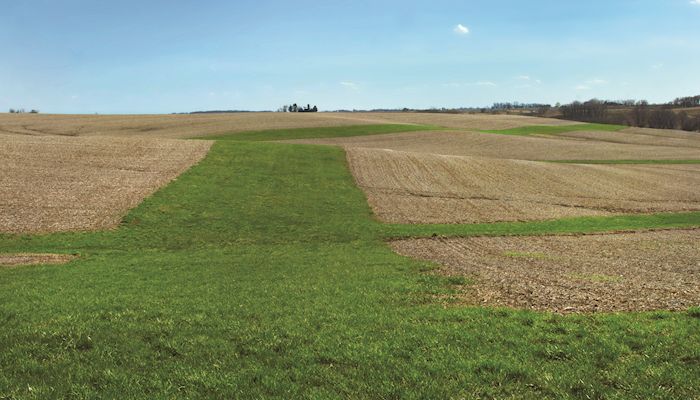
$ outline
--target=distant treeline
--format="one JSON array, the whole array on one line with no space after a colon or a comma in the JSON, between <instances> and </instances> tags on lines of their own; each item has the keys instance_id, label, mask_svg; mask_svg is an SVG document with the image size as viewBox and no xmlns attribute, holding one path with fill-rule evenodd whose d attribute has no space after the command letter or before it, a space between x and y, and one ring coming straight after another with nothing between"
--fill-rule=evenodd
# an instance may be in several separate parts
<instances>
[{"instance_id":1,"label":"distant treeline","mask_svg":"<svg viewBox=\"0 0 700 400\"><path fill-rule=\"evenodd\" d=\"M619 124L640 127L667 129L679 129L689 131L700 131L700 116L690 114L685 110L678 108L690 108L700 106L700 96L678 98L667 104L651 104L645 100L603 101L596 99L592 99L585 102L575 102L559 107L560 117L564 119L589 122Z\"/></svg>"},{"instance_id":2,"label":"distant treeline","mask_svg":"<svg viewBox=\"0 0 700 400\"><path fill-rule=\"evenodd\" d=\"M492 110L497 110L518 109L531 109L548 108L552 106L548 104L534 103L504 102L502 103L494 103L491 107Z\"/></svg>"}]
</instances>

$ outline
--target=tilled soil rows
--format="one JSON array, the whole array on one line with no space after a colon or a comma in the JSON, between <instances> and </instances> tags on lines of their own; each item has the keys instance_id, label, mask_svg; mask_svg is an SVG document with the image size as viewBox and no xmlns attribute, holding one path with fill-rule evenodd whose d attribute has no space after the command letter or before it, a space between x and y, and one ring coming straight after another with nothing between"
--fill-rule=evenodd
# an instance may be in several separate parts
<instances>
[{"instance_id":1,"label":"tilled soil rows","mask_svg":"<svg viewBox=\"0 0 700 400\"><path fill-rule=\"evenodd\" d=\"M474 305L507 306L511 307L562 312L681 310L700 304L700 230L690 230L568 236L492 237L411 239L391 242L391 247L400 254L424 260L434 261L443 265L442 274L470 277L474 283L464 286L459 296L464 302Z\"/></svg>"},{"instance_id":2,"label":"tilled soil rows","mask_svg":"<svg viewBox=\"0 0 700 400\"><path fill-rule=\"evenodd\" d=\"M427 113L353 113L345 112L323 113L255 113L221 113L181 115L63 115L37 114L10 114L0 113L0 133L27 135L98 136L185 138L217 134L272 129L288 129L293 128L402 123L411 124L429 124L464 129L505 129L528 125L552 125L575 124L575 122L551 119L516 116L473 115L468 114L454 115L439 115Z\"/></svg>"},{"instance_id":3,"label":"tilled soil rows","mask_svg":"<svg viewBox=\"0 0 700 400\"><path fill-rule=\"evenodd\" d=\"M469 223L536 220L580 216L700 210L700 165L597 165L563 164L517 160L448 156L374 149L348 148L346 156L357 183L366 193L369 203L380 220L392 223Z\"/></svg>"},{"instance_id":4,"label":"tilled soil rows","mask_svg":"<svg viewBox=\"0 0 700 400\"><path fill-rule=\"evenodd\" d=\"M653 159L700 159L700 135L658 130L643 130L641 134L636 130L625 130L618 132L575 132L542 136L515 136L474 132L437 131L429 132L414 132L342 138L308 139L288 141L294 143L338 145L348 148L357 147L387 149L402 151L450 155L532 160L575 160L628 159L644 160Z\"/></svg>"},{"instance_id":5,"label":"tilled soil rows","mask_svg":"<svg viewBox=\"0 0 700 400\"><path fill-rule=\"evenodd\" d=\"M140 203L144 198L175 178L206 155L212 143L208 141L196 141L66 137L48 136L0 135L0 212L0 233L36 233L79 230L94 230L115 227L127 211Z\"/></svg>"}]
</instances>

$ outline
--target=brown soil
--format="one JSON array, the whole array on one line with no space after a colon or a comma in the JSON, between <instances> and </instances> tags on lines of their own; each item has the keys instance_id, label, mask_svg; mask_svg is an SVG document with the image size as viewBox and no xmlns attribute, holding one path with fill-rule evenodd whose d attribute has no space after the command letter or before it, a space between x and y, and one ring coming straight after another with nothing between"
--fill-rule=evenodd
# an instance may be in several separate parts
<instances>
[{"instance_id":1,"label":"brown soil","mask_svg":"<svg viewBox=\"0 0 700 400\"><path fill-rule=\"evenodd\" d=\"M668 131L644 128L631 128L616 132L592 131L579 131L560 134L554 137L563 138L582 139L597 142L640 145L671 147L680 149L689 148L700 149L700 134L680 131L668 130Z\"/></svg>"},{"instance_id":2,"label":"brown soil","mask_svg":"<svg viewBox=\"0 0 700 400\"><path fill-rule=\"evenodd\" d=\"M700 135L694 134L678 137L673 130L666 136L665 131L651 130L655 136L646 134L611 132L576 132L553 136L516 136L471 132L442 131L401 133L345 138L310 139L287 141L297 143L339 145L347 148L356 147L388 149L402 151L450 155L531 160L588 160L611 159L700 159Z\"/></svg>"},{"instance_id":3,"label":"brown soil","mask_svg":"<svg viewBox=\"0 0 700 400\"><path fill-rule=\"evenodd\" d=\"M434 125L456 129L465 130L509 129L523 126L538 125L563 125L580 124L580 122L571 121L548 118L543 118L514 115L466 114L413 113L412 113L352 113L339 115L345 115L357 121L362 120L371 123L410 123L417 124Z\"/></svg>"},{"instance_id":4,"label":"brown soil","mask_svg":"<svg viewBox=\"0 0 700 400\"><path fill-rule=\"evenodd\" d=\"M695 230L572 236L492 237L415 239L394 241L390 246L402 255L438 262L444 266L441 270L444 274L470 277L475 284L464 286L459 298L468 304L511 307L562 312L630 311L653 310L684 310L700 303L700 231Z\"/></svg>"},{"instance_id":5,"label":"brown soil","mask_svg":"<svg viewBox=\"0 0 700 400\"><path fill-rule=\"evenodd\" d=\"M186 138L198 136L256 130L272 129L394 123L421 124L432 124L463 129L503 129L526 125L546 125L569 124L574 122L559 120L516 116L423 114L419 113L238 113L175 115L62 115L40 114L12 114L0 113L0 133L25 135L100 136Z\"/></svg>"},{"instance_id":6,"label":"brown soil","mask_svg":"<svg viewBox=\"0 0 700 400\"><path fill-rule=\"evenodd\" d=\"M64 264L78 257L77 256L64 254L36 253L17 253L13 254L0 254L0 266L6 267L9 266L31 265L46 264Z\"/></svg>"},{"instance_id":7,"label":"brown soil","mask_svg":"<svg viewBox=\"0 0 700 400\"><path fill-rule=\"evenodd\" d=\"M0 177L0 233L34 233L76 230L93 230L115 227L127 211L204 157L213 142L197 141L70 137L48 136L0 135L0 169L3 173Z\"/></svg>"},{"instance_id":8,"label":"brown soil","mask_svg":"<svg viewBox=\"0 0 700 400\"><path fill-rule=\"evenodd\" d=\"M535 220L579 216L700 210L700 165L597 165L563 164L530 161L448 156L374 149L348 148L347 155L349 165L359 187L364 190L375 213L382 221L394 223L468 223Z\"/></svg>"}]
</instances>

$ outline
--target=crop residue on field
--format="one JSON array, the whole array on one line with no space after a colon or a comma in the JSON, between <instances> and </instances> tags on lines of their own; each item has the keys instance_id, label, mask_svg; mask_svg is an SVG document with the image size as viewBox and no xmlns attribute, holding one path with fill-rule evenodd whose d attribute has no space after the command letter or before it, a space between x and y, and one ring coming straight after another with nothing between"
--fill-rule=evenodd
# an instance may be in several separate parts
<instances>
[{"instance_id":1,"label":"crop residue on field","mask_svg":"<svg viewBox=\"0 0 700 400\"><path fill-rule=\"evenodd\" d=\"M669 211L700 211L700 165L586 165L551 163L517 160L448 156L375 149L351 148L346 151L350 167L358 185L364 190L375 213L383 221L393 223L471 223L552 219L566 217L611 215L625 213L645 213Z\"/></svg>"},{"instance_id":2,"label":"crop residue on field","mask_svg":"<svg viewBox=\"0 0 700 400\"><path fill-rule=\"evenodd\" d=\"M12 134L34 136L54 135L65 136L99 136L184 138L237 132L276 129L341 126L368 124L393 124L397 123L435 125L461 129L502 129L513 128L525 125L558 125L571 124L575 122L554 119L504 115L497 116L472 114L451 115L423 113L360 113L343 112L315 113L285 113L252 112L248 113L223 113L160 115L61 115L39 114L8 114L0 113L0 134Z\"/></svg>"},{"instance_id":3,"label":"crop residue on field","mask_svg":"<svg viewBox=\"0 0 700 400\"><path fill-rule=\"evenodd\" d=\"M530 160L572 160L621 159L700 159L700 135L649 129L642 131L629 129L616 132L594 132L582 131L544 136L515 136L465 131L434 131L399 133L370 136L295 140L288 142L297 143L337 145L347 148L371 148L435 154Z\"/></svg>"},{"instance_id":4,"label":"crop residue on field","mask_svg":"<svg viewBox=\"0 0 700 400\"><path fill-rule=\"evenodd\" d=\"M204 157L212 143L208 141L152 140L140 139L98 138L5 135L0 142L0 169L4 172L0 177L0 232L11 233L32 233L103 229L116 226L127 211L139 204L142 200Z\"/></svg>"},{"instance_id":5,"label":"crop residue on field","mask_svg":"<svg viewBox=\"0 0 700 400\"><path fill-rule=\"evenodd\" d=\"M567 312L625 311L648 310L683 310L700 303L700 230L564 236L442 238L400 240L391 243L392 248L400 254L443 264L443 273L471 278L476 283L465 288L459 296L466 302L475 305L509 306L521 308Z\"/></svg>"},{"instance_id":6,"label":"crop residue on field","mask_svg":"<svg viewBox=\"0 0 700 400\"><path fill-rule=\"evenodd\" d=\"M22 253L4 254L0 253L0 266L6 267L11 266L33 265L46 264L65 264L78 257L74 255L64 254L38 253Z\"/></svg>"}]
</instances>

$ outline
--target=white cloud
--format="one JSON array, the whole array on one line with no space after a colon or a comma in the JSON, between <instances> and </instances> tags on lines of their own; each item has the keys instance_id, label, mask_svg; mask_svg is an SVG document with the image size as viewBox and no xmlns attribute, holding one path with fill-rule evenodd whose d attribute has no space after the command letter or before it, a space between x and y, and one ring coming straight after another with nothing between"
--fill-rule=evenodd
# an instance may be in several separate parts
<instances>
[{"instance_id":1,"label":"white cloud","mask_svg":"<svg viewBox=\"0 0 700 400\"><path fill-rule=\"evenodd\" d=\"M690 3L690 4L695 5L700 5L700 0L691 0Z\"/></svg>"},{"instance_id":2,"label":"white cloud","mask_svg":"<svg viewBox=\"0 0 700 400\"><path fill-rule=\"evenodd\" d=\"M664 64L662 63L658 63L651 66L652 71L653 70L658 70L664 67ZM696 0L699 1L700 1L700 0Z\"/></svg>"},{"instance_id":3,"label":"white cloud","mask_svg":"<svg viewBox=\"0 0 700 400\"><path fill-rule=\"evenodd\" d=\"M358 88L358 84L353 82L347 81L341 81L340 84L341 85L350 89L357 90Z\"/></svg>"},{"instance_id":4,"label":"white cloud","mask_svg":"<svg viewBox=\"0 0 700 400\"><path fill-rule=\"evenodd\" d=\"M480 86L497 86L494 82L488 81L479 81L475 83L475 85Z\"/></svg>"},{"instance_id":5,"label":"white cloud","mask_svg":"<svg viewBox=\"0 0 700 400\"><path fill-rule=\"evenodd\" d=\"M578 85L573 89L578 90L590 90L590 86L584 85Z\"/></svg>"},{"instance_id":6,"label":"white cloud","mask_svg":"<svg viewBox=\"0 0 700 400\"><path fill-rule=\"evenodd\" d=\"M539 85L543 83L540 79L536 79L528 75L520 75L515 77L515 79L521 81L526 82L526 83L516 86L516 88L528 88L533 87L533 84Z\"/></svg>"},{"instance_id":7,"label":"white cloud","mask_svg":"<svg viewBox=\"0 0 700 400\"><path fill-rule=\"evenodd\" d=\"M453 30L456 34L463 35L465 35L469 33L470 32L468 28L465 26L461 24L457 24Z\"/></svg>"},{"instance_id":8,"label":"white cloud","mask_svg":"<svg viewBox=\"0 0 700 400\"><path fill-rule=\"evenodd\" d=\"M585 83L589 85L603 85L608 83L608 81L603 79L596 78L586 81Z\"/></svg>"}]
</instances>

